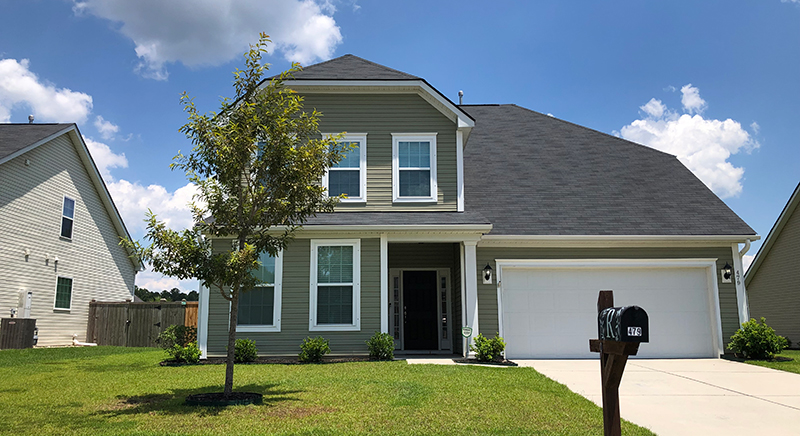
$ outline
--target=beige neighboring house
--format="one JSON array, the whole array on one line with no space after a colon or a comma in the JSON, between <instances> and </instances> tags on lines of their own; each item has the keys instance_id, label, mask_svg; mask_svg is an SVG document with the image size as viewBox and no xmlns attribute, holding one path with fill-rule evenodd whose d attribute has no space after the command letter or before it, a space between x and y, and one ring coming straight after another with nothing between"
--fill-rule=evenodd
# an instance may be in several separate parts
<instances>
[{"instance_id":1,"label":"beige neighboring house","mask_svg":"<svg viewBox=\"0 0 800 436\"><path fill-rule=\"evenodd\" d=\"M774 328L778 334L790 338L795 349L800 343L800 284L796 277L800 267L800 203L800 184L798 184L775 224L758 252L745 276L745 281L749 302L751 317L758 319L765 317L768 325Z\"/></svg>"},{"instance_id":2,"label":"beige neighboring house","mask_svg":"<svg viewBox=\"0 0 800 436\"><path fill-rule=\"evenodd\" d=\"M135 275L141 266L119 243L120 238L129 235L79 131L75 124L0 124L0 317L9 317L13 308L19 317L35 318L39 333L39 346L70 345L75 333L80 341L85 340L89 303L93 298L99 301L124 301L133 297Z\"/></svg>"}]
</instances>

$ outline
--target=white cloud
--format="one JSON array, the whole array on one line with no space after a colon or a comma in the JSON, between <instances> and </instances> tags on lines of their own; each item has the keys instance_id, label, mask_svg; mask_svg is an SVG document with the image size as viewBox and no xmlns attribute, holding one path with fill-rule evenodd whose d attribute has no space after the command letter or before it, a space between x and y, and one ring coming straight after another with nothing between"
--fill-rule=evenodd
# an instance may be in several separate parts
<instances>
[{"instance_id":1,"label":"white cloud","mask_svg":"<svg viewBox=\"0 0 800 436\"><path fill-rule=\"evenodd\" d=\"M800 4L800 0L781 0L781 2L786 3L796 3Z\"/></svg>"},{"instance_id":2,"label":"white cloud","mask_svg":"<svg viewBox=\"0 0 800 436\"><path fill-rule=\"evenodd\" d=\"M742 150L748 151L759 147L758 143L744 130L739 122L729 119L723 121L703 118L700 114L691 115L687 114L680 115L670 110L659 101L653 99L640 108L648 115L643 119L636 120L621 129L620 134L624 138L674 155L714 192L722 198L737 196L742 190L743 167L734 167L727 159ZM700 96L697 88L686 85L681 90L683 95L682 102L685 109L695 112L702 111L706 103Z\"/></svg>"},{"instance_id":3,"label":"white cloud","mask_svg":"<svg viewBox=\"0 0 800 436\"><path fill-rule=\"evenodd\" d=\"M639 108L642 110L650 116L650 117L659 118L663 116L667 109L665 105L659 100L652 98L649 102Z\"/></svg>"},{"instance_id":4,"label":"white cloud","mask_svg":"<svg viewBox=\"0 0 800 436\"><path fill-rule=\"evenodd\" d=\"M745 273L748 271L750 266L751 266L755 256L753 255L744 255L742 258L743 268Z\"/></svg>"},{"instance_id":5,"label":"white cloud","mask_svg":"<svg viewBox=\"0 0 800 436\"><path fill-rule=\"evenodd\" d=\"M110 173L110 168L128 168L128 162L124 153L120 154L116 154L111 150L109 146L103 143L95 141L88 137L84 137L84 139L92 157L99 171L106 182L106 183L110 183L114 180Z\"/></svg>"},{"instance_id":6,"label":"white cloud","mask_svg":"<svg viewBox=\"0 0 800 436\"><path fill-rule=\"evenodd\" d=\"M194 279L184 280L180 280L170 277L164 276L158 273L149 270L137 273L136 280L136 285L142 288L145 288L152 292L160 292L164 290L170 290L174 288L177 288L185 292L194 290L199 292L198 281Z\"/></svg>"},{"instance_id":7,"label":"white cloud","mask_svg":"<svg viewBox=\"0 0 800 436\"><path fill-rule=\"evenodd\" d=\"M754 134L758 134L760 130L760 126L757 122L753 121L750 125L751 129L752 130Z\"/></svg>"},{"instance_id":8,"label":"white cloud","mask_svg":"<svg viewBox=\"0 0 800 436\"><path fill-rule=\"evenodd\" d=\"M182 230L193 225L191 210L188 205L192 200L196 190L195 186L189 183L173 192L169 192L163 186L152 184L145 187L137 182L133 183L126 180L121 180L108 183L109 190L119 211L129 230L133 233L142 232L145 228L144 218L148 208L156 214L158 219L165 222L167 226L175 230Z\"/></svg>"},{"instance_id":9,"label":"white cloud","mask_svg":"<svg viewBox=\"0 0 800 436\"><path fill-rule=\"evenodd\" d=\"M42 81L35 74L29 70L29 62L26 58L18 62L14 59L1 59L0 64L0 122L9 122L11 118L11 112L14 107L27 106L35 117L37 122L81 122L87 119L93 104L91 96L65 88L57 88L53 85Z\"/></svg>"},{"instance_id":10,"label":"white cloud","mask_svg":"<svg viewBox=\"0 0 800 436\"><path fill-rule=\"evenodd\" d=\"M180 62L187 66L218 65L240 56L250 44L255 42L260 32L268 32L277 48L287 60L308 64L318 59L328 60L342 39L340 30L332 16L336 7L328 0L209 0L88 0L80 1L74 0L73 10L79 15L86 13L120 23L119 31L135 42L135 53L142 60L137 71L146 77L161 80L168 79L167 63Z\"/></svg>"},{"instance_id":11,"label":"white cloud","mask_svg":"<svg viewBox=\"0 0 800 436\"><path fill-rule=\"evenodd\" d=\"M681 88L682 97L681 100L684 110L690 114L702 114L707 105L705 100L700 97L698 88L692 86L690 83Z\"/></svg>"},{"instance_id":12,"label":"white cloud","mask_svg":"<svg viewBox=\"0 0 800 436\"><path fill-rule=\"evenodd\" d=\"M119 127L111 122L107 121L101 116L98 115L93 123L95 127L104 139L108 140L113 138L115 134L119 132Z\"/></svg>"}]
</instances>

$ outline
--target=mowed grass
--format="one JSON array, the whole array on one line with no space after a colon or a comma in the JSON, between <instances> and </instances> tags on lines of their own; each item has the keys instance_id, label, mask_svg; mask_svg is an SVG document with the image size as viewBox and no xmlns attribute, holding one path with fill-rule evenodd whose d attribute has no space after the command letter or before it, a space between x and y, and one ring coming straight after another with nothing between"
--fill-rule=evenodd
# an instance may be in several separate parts
<instances>
[{"instance_id":1,"label":"mowed grass","mask_svg":"<svg viewBox=\"0 0 800 436\"><path fill-rule=\"evenodd\" d=\"M589 401L529 368L493 368L470 366L408 365L404 361L303 365L236 365L234 390L264 393L264 405L221 407L192 407L182 404L188 394L219 391L224 378L224 365L162 367L157 364L165 357L162 350L104 347L0 351L0 434L70 435L74 434L119 435L299 434L304 435L369 434L448 435L459 434L602 435L602 410ZM622 430L625 435L653 435L649 431L624 421Z\"/></svg>"},{"instance_id":2,"label":"mowed grass","mask_svg":"<svg viewBox=\"0 0 800 436\"><path fill-rule=\"evenodd\" d=\"M750 360L744 361L749 364L771 368L800 374L800 350L785 350L776 356L794 359L791 361L772 361Z\"/></svg>"}]
</instances>

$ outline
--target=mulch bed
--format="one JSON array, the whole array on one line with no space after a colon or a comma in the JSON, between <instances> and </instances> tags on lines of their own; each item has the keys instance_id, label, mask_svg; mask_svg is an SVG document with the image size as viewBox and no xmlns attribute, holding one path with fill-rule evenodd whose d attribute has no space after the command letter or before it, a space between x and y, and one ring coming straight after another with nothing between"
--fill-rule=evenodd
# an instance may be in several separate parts
<instances>
[{"instance_id":1,"label":"mulch bed","mask_svg":"<svg viewBox=\"0 0 800 436\"><path fill-rule=\"evenodd\" d=\"M299 361L298 357L258 357L254 362L236 363L236 365L249 365L270 364L293 365L308 364ZM201 360L196 364L177 362L171 360L167 360L160 362L160 366L176 366L199 365L224 365L227 359L223 357L211 357L206 359ZM366 356L336 356L332 357L324 357L321 364L337 363L360 362L370 361L373 360Z\"/></svg>"},{"instance_id":2,"label":"mulch bed","mask_svg":"<svg viewBox=\"0 0 800 436\"><path fill-rule=\"evenodd\" d=\"M740 355L736 354L726 354L720 357L724 359L732 361L740 362L744 362L748 360L755 360L753 359L747 359ZM788 357L780 356L776 356L770 360L763 360L769 362L785 362L792 361L795 359Z\"/></svg>"},{"instance_id":3,"label":"mulch bed","mask_svg":"<svg viewBox=\"0 0 800 436\"><path fill-rule=\"evenodd\" d=\"M466 359L463 358L459 359L453 359L454 363L467 364L489 365L502 366L512 366L516 367L518 364L510 360L495 361L483 362L476 359Z\"/></svg>"}]
</instances>

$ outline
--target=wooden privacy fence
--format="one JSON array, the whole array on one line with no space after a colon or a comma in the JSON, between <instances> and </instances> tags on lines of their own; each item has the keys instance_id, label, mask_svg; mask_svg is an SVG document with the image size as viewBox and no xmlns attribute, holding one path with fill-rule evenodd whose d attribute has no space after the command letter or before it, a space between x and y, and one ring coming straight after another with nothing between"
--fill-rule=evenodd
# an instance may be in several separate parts
<instances>
[{"instance_id":1,"label":"wooden privacy fence","mask_svg":"<svg viewBox=\"0 0 800 436\"><path fill-rule=\"evenodd\" d=\"M101 302L91 301L87 326L87 342L92 342L101 345L108 345L132 347L158 347L156 339L169 325L181 325L197 327L198 307L198 302Z\"/></svg>"}]
</instances>

